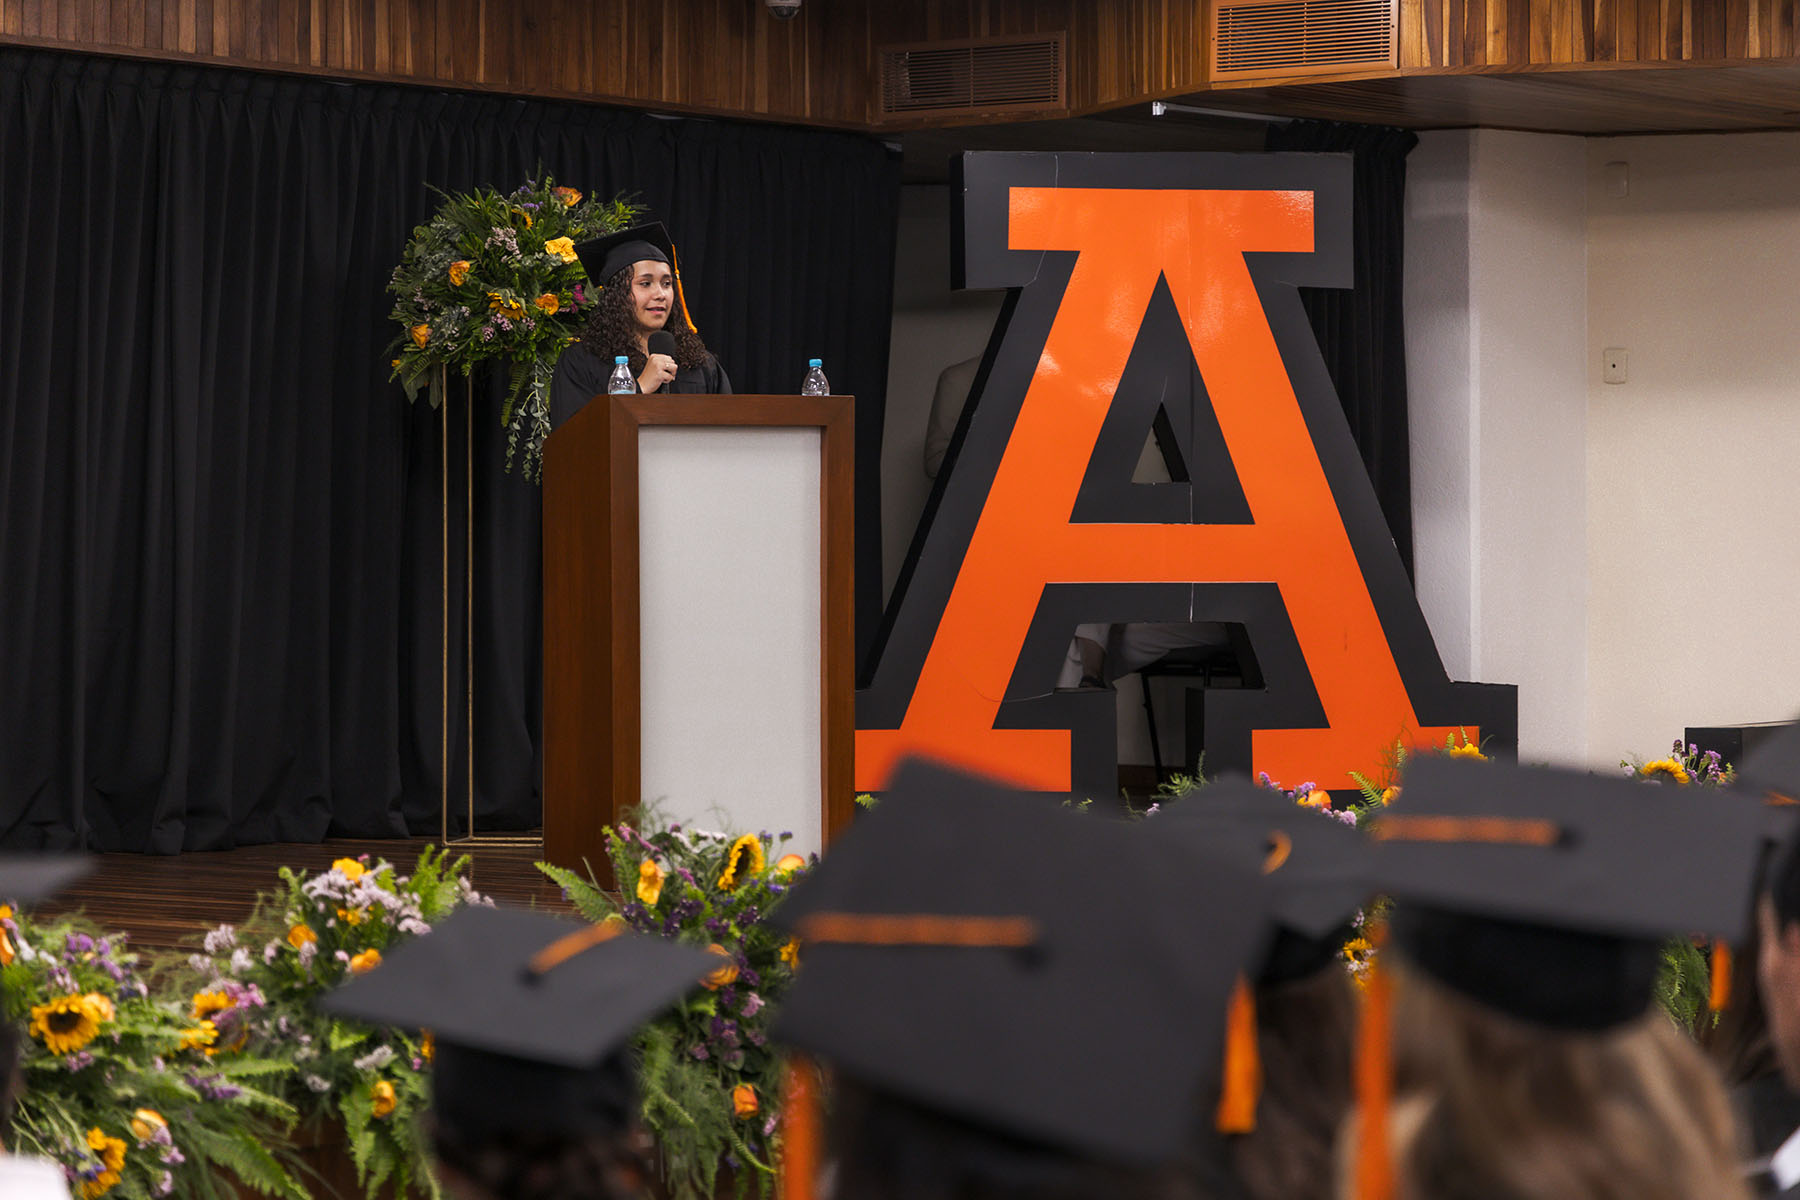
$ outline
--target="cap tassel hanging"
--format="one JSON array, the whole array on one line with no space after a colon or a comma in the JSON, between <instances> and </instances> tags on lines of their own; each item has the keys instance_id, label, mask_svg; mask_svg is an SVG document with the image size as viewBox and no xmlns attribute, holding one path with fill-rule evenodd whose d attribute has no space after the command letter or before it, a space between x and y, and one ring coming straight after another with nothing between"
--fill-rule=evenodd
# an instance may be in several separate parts
<instances>
[{"instance_id":1,"label":"cap tassel hanging","mask_svg":"<svg viewBox=\"0 0 1800 1200\"><path fill-rule=\"evenodd\" d=\"M1263 1081L1258 1045L1258 1035L1254 994L1247 980L1240 974L1234 988L1228 1012L1221 1095L1216 1115L1216 1127L1220 1133L1245 1135L1256 1128L1256 1112Z\"/></svg>"},{"instance_id":2,"label":"cap tassel hanging","mask_svg":"<svg viewBox=\"0 0 1800 1200\"><path fill-rule=\"evenodd\" d=\"M1715 941L1712 947L1710 969L1710 982L1708 1002L1709 1011L1716 1014L1722 1012L1730 1006L1732 994L1733 955L1728 944L1722 941Z\"/></svg>"},{"instance_id":3,"label":"cap tassel hanging","mask_svg":"<svg viewBox=\"0 0 1800 1200\"><path fill-rule=\"evenodd\" d=\"M1392 1094L1392 981L1378 960L1370 963L1363 997L1355 1067L1355 1080L1360 1125L1354 1181L1354 1200L1390 1200L1395 1190L1389 1125ZM1371 939L1379 944L1379 936Z\"/></svg>"},{"instance_id":4,"label":"cap tassel hanging","mask_svg":"<svg viewBox=\"0 0 1800 1200\"><path fill-rule=\"evenodd\" d=\"M789 1059L785 1073L782 1115L782 1156L779 1183L779 1200L814 1200L820 1153L820 1118L816 1076L811 1063L796 1054Z\"/></svg>"},{"instance_id":5,"label":"cap tassel hanging","mask_svg":"<svg viewBox=\"0 0 1800 1200\"><path fill-rule=\"evenodd\" d=\"M672 241L670 245L671 266L678 303L681 309L682 318L689 332L698 332L689 314L685 299L685 290L681 283L678 259Z\"/></svg>"}]
</instances>

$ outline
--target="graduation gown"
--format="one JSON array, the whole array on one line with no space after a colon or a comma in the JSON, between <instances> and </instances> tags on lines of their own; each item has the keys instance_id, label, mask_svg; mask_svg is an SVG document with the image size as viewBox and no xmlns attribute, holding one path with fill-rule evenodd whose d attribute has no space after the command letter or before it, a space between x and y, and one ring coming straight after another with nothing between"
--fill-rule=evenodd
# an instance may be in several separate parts
<instances>
[{"instance_id":1,"label":"graduation gown","mask_svg":"<svg viewBox=\"0 0 1800 1200\"><path fill-rule=\"evenodd\" d=\"M605 394L615 364L610 356L604 359L575 343L565 350L558 362L551 386L550 417L552 429L558 428L596 395ZM733 390L729 379L715 357L709 354L700 367L680 367L675 377L656 394L729 394Z\"/></svg>"}]
</instances>

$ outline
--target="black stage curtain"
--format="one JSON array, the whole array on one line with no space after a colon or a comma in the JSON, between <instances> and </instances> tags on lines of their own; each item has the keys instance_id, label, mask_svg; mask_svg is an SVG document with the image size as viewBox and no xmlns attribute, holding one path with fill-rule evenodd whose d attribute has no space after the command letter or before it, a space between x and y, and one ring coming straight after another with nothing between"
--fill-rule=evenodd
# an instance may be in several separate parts
<instances>
[{"instance_id":1,"label":"black stage curtain","mask_svg":"<svg viewBox=\"0 0 1800 1200\"><path fill-rule=\"evenodd\" d=\"M858 595L862 629L875 629L880 587L879 465L899 176L897 157L877 141L845 134L652 116L597 107L0 48L0 825L0 844L173 852L253 842L424 833L440 819L440 418L387 382L387 279L409 233L436 205L428 186L511 188L541 169L598 195L632 191L676 234L695 320L741 391L797 393L807 357L821 356L837 389L858 396ZM474 441L476 819L483 829L530 828L539 816L539 490L500 468L504 445L491 386L478 386ZM463 391L453 380L451 578L462 579ZM461 695L461 582L451 610L451 696ZM467 752L458 711L450 790L460 810Z\"/></svg>"},{"instance_id":2,"label":"black stage curtain","mask_svg":"<svg viewBox=\"0 0 1800 1200\"><path fill-rule=\"evenodd\" d=\"M1409 577L1414 573L1403 297L1405 163L1418 138L1411 130L1324 122L1297 121L1270 126L1265 147L1272 151L1349 152L1354 156L1353 253L1356 283L1352 289L1300 289L1325 360Z\"/></svg>"}]
</instances>

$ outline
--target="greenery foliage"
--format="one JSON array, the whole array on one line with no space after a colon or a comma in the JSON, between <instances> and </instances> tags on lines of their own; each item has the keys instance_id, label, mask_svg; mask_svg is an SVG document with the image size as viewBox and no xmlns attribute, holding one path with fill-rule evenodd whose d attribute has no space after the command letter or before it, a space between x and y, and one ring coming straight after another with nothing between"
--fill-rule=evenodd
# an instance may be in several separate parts
<instances>
[{"instance_id":1,"label":"greenery foliage","mask_svg":"<svg viewBox=\"0 0 1800 1200\"><path fill-rule=\"evenodd\" d=\"M574 250L575 243L629 227L642 210L622 198L598 202L545 176L504 195L489 189L446 195L435 215L414 230L387 288L396 297L391 316L402 328L389 349L393 374L412 401L424 386L434 407L444 401L440 389L449 370L470 377L478 366L491 360L507 362L508 384L500 425L508 430L508 467L524 441L524 474L538 478L542 444L549 431L549 389L557 358L572 340L596 298L585 291L590 284Z\"/></svg>"},{"instance_id":2,"label":"greenery foliage","mask_svg":"<svg viewBox=\"0 0 1800 1200\"><path fill-rule=\"evenodd\" d=\"M732 1172L739 1193L769 1194L773 1186L783 1063L767 1032L799 960L796 944L764 922L786 891L817 859L777 853L791 834L729 834L660 824L647 812L638 826L622 822L606 831L608 858L618 889L606 889L591 877L540 862L539 869L556 881L587 920L622 922L637 932L701 945L719 957L721 965L692 996L645 1027L637 1047L644 1122L657 1142L664 1182L677 1200L712 1200L722 1170Z\"/></svg>"}]
</instances>

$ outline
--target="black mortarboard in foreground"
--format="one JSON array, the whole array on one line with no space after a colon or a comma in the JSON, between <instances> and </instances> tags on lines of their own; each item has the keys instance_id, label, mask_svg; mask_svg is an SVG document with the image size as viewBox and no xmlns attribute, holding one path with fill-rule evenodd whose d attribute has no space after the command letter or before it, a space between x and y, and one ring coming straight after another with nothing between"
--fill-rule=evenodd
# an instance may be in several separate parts
<instances>
[{"instance_id":1,"label":"black mortarboard in foreground","mask_svg":"<svg viewBox=\"0 0 1800 1200\"><path fill-rule=\"evenodd\" d=\"M654 261L674 265L674 246L665 228L659 221L626 229L577 244L575 250L590 280L597 285L605 285L618 273L641 261Z\"/></svg>"},{"instance_id":2,"label":"black mortarboard in foreground","mask_svg":"<svg viewBox=\"0 0 1800 1200\"><path fill-rule=\"evenodd\" d=\"M1145 1168L1172 1160L1185 1150L1196 1126L1197 1103L1217 1079L1226 1007L1237 977L1260 953L1266 920L1265 890L1254 872L1151 839L1124 823L1069 810L1046 798L915 760L901 766L876 809L858 820L776 914L801 937L802 967L774 1028L777 1038L828 1060L857 1083L986 1130L1080 1158Z\"/></svg>"},{"instance_id":3,"label":"black mortarboard in foreground","mask_svg":"<svg viewBox=\"0 0 1800 1200\"><path fill-rule=\"evenodd\" d=\"M1393 942L1413 965L1452 989L1490 1008L1548 1027L1587 1031L1610 1028L1643 1014L1653 1001L1662 939L1681 933L1737 940L1747 932L1753 874L1762 843L1762 806L1725 789L1660 787L1573 771L1421 756L1409 763L1403 792L1373 825L1375 882L1396 901L1389 928Z\"/></svg>"},{"instance_id":4,"label":"black mortarboard in foreground","mask_svg":"<svg viewBox=\"0 0 1800 1200\"><path fill-rule=\"evenodd\" d=\"M431 1030L435 1038L434 1107L440 1120L460 1134L537 1133L579 1134L627 1127L634 1109L630 1070L623 1052L640 1025L679 998L719 964L715 957L689 946L622 932L610 937L578 922L520 909L468 906L445 918L432 932L399 947L379 967L346 983L320 1001L326 1011L372 1023Z\"/></svg>"},{"instance_id":5,"label":"black mortarboard in foreground","mask_svg":"<svg viewBox=\"0 0 1800 1200\"><path fill-rule=\"evenodd\" d=\"M1257 787L1241 777L1228 777L1168 802L1143 827L1150 836L1186 839L1199 850L1227 856L1246 869L1266 875L1277 932L1260 974L1264 983L1276 983L1306 977L1329 965L1341 965L1341 951L1357 914L1371 895L1369 842L1355 828L1329 812L1297 804L1278 791Z\"/></svg>"},{"instance_id":6,"label":"black mortarboard in foreground","mask_svg":"<svg viewBox=\"0 0 1800 1200\"><path fill-rule=\"evenodd\" d=\"M0 855L0 900L23 906L29 906L48 898L93 869L92 860L82 855L9 853Z\"/></svg>"},{"instance_id":7,"label":"black mortarboard in foreground","mask_svg":"<svg viewBox=\"0 0 1800 1200\"><path fill-rule=\"evenodd\" d=\"M1741 764L1735 764L1735 786L1754 796L1765 804L1765 833L1772 844L1784 843L1800 829L1800 722L1771 733Z\"/></svg>"}]
</instances>

